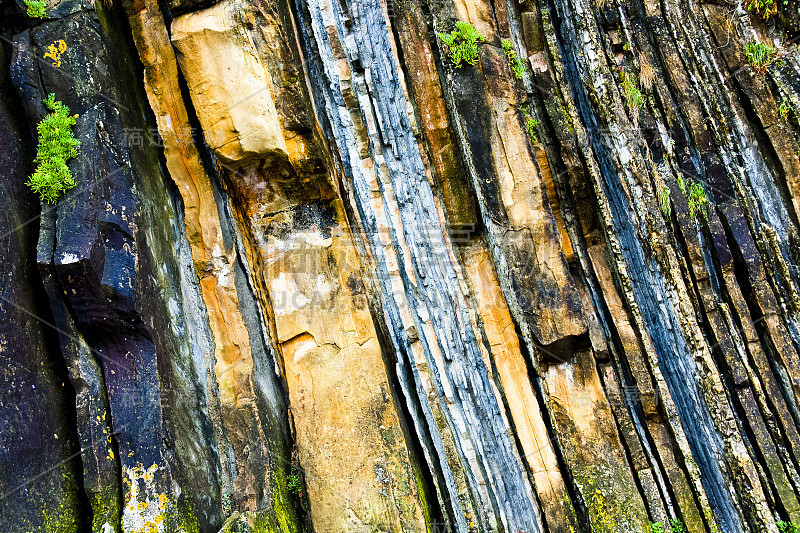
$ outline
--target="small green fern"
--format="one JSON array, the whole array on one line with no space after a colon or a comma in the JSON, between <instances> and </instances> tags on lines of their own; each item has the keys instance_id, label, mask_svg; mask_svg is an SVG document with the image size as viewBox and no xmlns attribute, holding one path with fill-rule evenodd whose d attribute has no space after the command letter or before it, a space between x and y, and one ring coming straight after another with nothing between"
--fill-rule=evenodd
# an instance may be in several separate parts
<instances>
[{"instance_id":1,"label":"small green fern","mask_svg":"<svg viewBox=\"0 0 800 533\"><path fill-rule=\"evenodd\" d=\"M528 117L526 120L526 128L530 138L533 143L538 142L538 136L536 128L539 124L538 120L532 117Z\"/></svg>"},{"instance_id":2,"label":"small green fern","mask_svg":"<svg viewBox=\"0 0 800 533\"><path fill-rule=\"evenodd\" d=\"M750 11L753 11L761 15L764 20L768 20L772 16L777 14L778 10L778 3L774 0L745 0L745 8ZM789 1L783 0L783 5L787 5Z\"/></svg>"},{"instance_id":3,"label":"small green fern","mask_svg":"<svg viewBox=\"0 0 800 533\"><path fill-rule=\"evenodd\" d=\"M638 111L645 102L645 97L638 86L635 76L622 72L622 87L625 98L629 106L634 113L638 112Z\"/></svg>"},{"instance_id":4,"label":"small green fern","mask_svg":"<svg viewBox=\"0 0 800 533\"><path fill-rule=\"evenodd\" d=\"M525 124L527 132L532 143L535 144L538 142L538 136L536 128L541 123L537 119L532 116L530 111L526 108L522 108L523 115L525 118Z\"/></svg>"},{"instance_id":5,"label":"small green fern","mask_svg":"<svg viewBox=\"0 0 800 533\"><path fill-rule=\"evenodd\" d=\"M513 41L506 39L501 42L501 44L516 79L522 79L525 71L525 65L522 59L519 58L513 47Z\"/></svg>"},{"instance_id":6,"label":"small green fern","mask_svg":"<svg viewBox=\"0 0 800 533\"><path fill-rule=\"evenodd\" d=\"M709 202L705 191L701 184L697 182L692 182L689 188L688 193L686 196L689 209L692 216L697 216L698 214L705 216L707 207Z\"/></svg>"},{"instance_id":7,"label":"small green fern","mask_svg":"<svg viewBox=\"0 0 800 533\"><path fill-rule=\"evenodd\" d=\"M293 470L291 474L286 477L288 490L293 494L299 497L302 495L302 482L299 475Z\"/></svg>"},{"instance_id":8,"label":"small green fern","mask_svg":"<svg viewBox=\"0 0 800 533\"><path fill-rule=\"evenodd\" d=\"M670 525L672 533L688 533L686 527L683 522L679 519L670 519Z\"/></svg>"},{"instance_id":9,"label":"small green fern","mask_svg":"<svg viewBox=\"0 0 800 533\"><path fill-rule=\"evenodd\" d=\"M778 528L781 533L800 533L800 526L799 526L793 522L778 521L777 524Z\"/></svg>"},{"instance_id":10,"label":"small green fern","mask_svg":"<svg viewBox=\"0 0 800 533\"><path fill-rule=\"evenodd\" d=\"M55 94L50 94L43 102L51 112L38 124L37 129L39 140L36 157L34 161L37 165L36 170L26 183L42 200L54 204L62 194L76 185L71 172L66 163L69 159L77 156L77 149L81 143L73 136L72 128L76 123L76 116L70 116L68 107L61 102L55 100Z\"/></svg>"},{"instance_id":11,"label":"small green fern","mask_svg":"<svg viewBox=\"0 0 800 533\"><path fill-rule=\"evenodd\" d=\"M746 61L756 70L763 73L767 67L775 61L775 49L768 45L763 43L750 42L745 44L743 49Z\"/></svg>"},{"instance_id":12,"label":"small green fern","mask_svg":"<svg viewBox=\"0 0 800 533\"><path fill-rule=\"evenodd\" d=\"M450 34L440 33L438 35L442 42L446 47L453 65L457 68L461 67L463 62L474 66L477 62L479 57L478 52L477 43L485 41L485 36L477 31L471 24L460 21L455 22L455 28Z\"/></svg>"},{"instance_id":13,"label":"small green fern","mask_svg":"<svg viewBox=\"0 0 800 533\"><path fill-rule=\"evenodd\" d=\"M26 7L26 12L29 17L34 18L46 18L47 15L46 10L47 4L46 0L23 0Z\"/></svg>"},{"instance_id":14,"label":"small green fern","mask_svg":"<svg viewBox=\"0 0 800 533\"><path fill-rule=\"evenodd\" d=\"M660 209L665 217L669 216L671 212L671 191L665 184L658 192L658 201Z\"/></svg>"}]
</instances>

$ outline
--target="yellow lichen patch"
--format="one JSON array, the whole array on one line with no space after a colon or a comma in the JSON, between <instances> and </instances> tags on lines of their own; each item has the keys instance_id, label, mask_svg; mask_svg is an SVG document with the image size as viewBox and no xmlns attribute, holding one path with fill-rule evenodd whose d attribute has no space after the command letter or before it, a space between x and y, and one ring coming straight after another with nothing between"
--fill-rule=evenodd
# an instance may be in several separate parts
<instances>
[{"instance_id":1,"label":"yellow lichen patch","mask_svg":"<svg viewBox=\"0 0 800 533\"><path fill-rule=\"evenodd\" d=\"M608 511L605 500L601 490L597 489L591 497L589 508L589 513L594 525L599 531L606 532L616 531L617 528L616 523L612 515Z\"/></svg>"},{"instance_id":2,"label":"yellow lichen patch","mask_svg":"<svg viewBox=\"0 0 800 533\"><path fill-rule=\"evenodd\" d=\"M125 485L127 489L126 498L122 521L123 528L126 533L160 533L164 531L164 518L170 501L166 494L158 492L155 483L156 475L159 470L158 464L154 464L147 468L139 464L133 467L123 467Z\"/></svg>"},{"instance_id":3,"label":"yellow lichen patch","mask_svg":"<svg viewBox=\"0 0 800 533\"><path fill-rule=\"evenodd\" d=\"M66 51L67 47L66 43L63 39L58 41L55 41L47 47L47 52L43 56L43 58L49 58L53 60L52 67L61 67L61 55Z\"/></svg>"},{"instance_id":4,"label":"yellow lichen patch","mask_svg":"<svg viewBox=\"0 0 800 533\"><path fill-rule=\"evenodd\" d=\"M51 503L41 510L45 533L66 533L78 530L79 519L74 502L74 495L77 490L77 481L75 473L66 462L59 465L60 475L60 482L58 486L53 488L53 495L58 497L53 499Z\"/></svg>"}]
</instances>

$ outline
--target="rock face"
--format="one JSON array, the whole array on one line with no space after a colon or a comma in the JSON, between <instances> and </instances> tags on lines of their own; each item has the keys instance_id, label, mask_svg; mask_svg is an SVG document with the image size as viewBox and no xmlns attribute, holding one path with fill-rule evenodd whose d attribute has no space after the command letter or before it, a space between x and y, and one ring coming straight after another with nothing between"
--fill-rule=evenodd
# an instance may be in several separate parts
<instances>
[{"instance_id":1,"label":"rock face","mask_svg":"<svg viewBox=\"0 0 800 533\"><path fill-rule=\"evenodd\" d=\"M741 6L682 2L423 0L48 1L44 19L30 18L23 2L1 4L0 35L0 203L0 530L7 532L486 532L569 533L688 532L777 533L800 521L800 220L800 52L796 43L800 12L795 2ZM77 184L54 205L40 204L24 184L32 170L43 98L52 93L75 113L79 155L68 163ZM460 20L480 31L476 64L455 65L442 38Z\"/></svg>"},{"instance_id":2,"label":"rock face","mask_svg":"<svg viewBox=\"0 0 800 533\"><path fill-rule=\"evenodd\" d=\"M182 73L186 80L206 142L219 158L229 162L237 162L252 156L285 155L286 149L266 72L250 44L249 38L238 24L235 10L240 8L231 2L223 2L211 8L179 17L172 23L170 36L177 51Z\"/></svg>"}]
</instances>

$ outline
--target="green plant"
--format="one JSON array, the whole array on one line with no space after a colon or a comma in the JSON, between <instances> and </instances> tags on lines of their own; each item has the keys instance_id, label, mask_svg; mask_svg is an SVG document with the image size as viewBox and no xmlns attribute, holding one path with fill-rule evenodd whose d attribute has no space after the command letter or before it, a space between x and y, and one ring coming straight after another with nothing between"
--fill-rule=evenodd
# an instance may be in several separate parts
<instances>
[{"instance_id":1,"label":"green plant","mask_svg":"<svg viewBox=\"0 0 800 533\"><path fill-rule=\"evenodd\" d=\"M768 20L772 16L777 14L778 8L778 3L774 0L745 0L745 6L748 11L753 11L761 15L764 20ZM787 5L789 0L783 0L783 5Z\"/></svg>"},{"instance_id":2,"label":"green plant","mask_svg":"<svg viewBox=\"0 0 800 533\"><path fill-rule=\"evenodd\" d=\"M634 113L638 111L645 101L645 96L638 87L638 85L634 76L622 72L622 87L625 98L629 106Z\"/></svg>"},{"instance_id":3,"label":"green plant","mask_svg":"<svg viewBox=\"0 0 800 533\"><path fill-rule=\"evenodd\" d=\"M516 79L522 79L525 71L525 63L518 57L516 52L513 47L513 42L508 39L504 39L501 43L506 56L507 56L509 64L514 74Z\"/></svg>"},{"instance_id":4,"label":"green plant","mask_svg":"<svg viewBox=\"0 0 800 533\"><path fill-rule=\"evenodd\" d=\"M704 188L700 183L690 180L686 182L680 174L677 177L677 183L687 202L691 215L696 216L699 214L705 217L707 214L706 208L710 203Z\"/></svg>"},{"instance_id":5,"label":"green plant","mask_svg":"<svg viewBox=\"0 0 800 533\"><path fill-rule=\"evenodd\" d=\"M72 128L76 123L77 115L71 117L68 107L61 102L55 100L55 95L51 94L42 102L52 112L44 117L37 127L39 141L36 157L34 161L37 165L36 170L26 183L34 192L39 194L42 200L54 204L62 193L74 187L76 184L66 163L69 159L77 156L77 149L81 143L73 136Z\"/></svg>"},{"instance_id":6,"label":"green plant","mask_svg":"<svg viewBox=\"0 0 800 533\"><path fill-rule=\"evenodd\" d=\"M793 522L778 521L777 524L778 528L781 533L800 533L800 526L799 526Z\"/></svg>"},{"instance_id":7,"label":"green plant","mask_svg":"<svg viewBox=\"0 0 800 533\"><path fill-rule=\"evenodd\" d=\"M292 493L299 497L303 496L302 495L302 482L299 475L293 470L291 474L286 477L287 485L288 490Z\"/></svg>"},{"instance_id":8,"label":"green plant","mask_svg":"<svg viewBox=\"0 0 800 533\"><path fill-rule=\"evenodd\" d=\"M743 49L746 61L757 71L762 72L775 60L775 49L766 44L752 42L745 44Z\"/></svg>"},{"instance_id":9,"label":"green plant","mask_svg":"<svg viewBox=\"0 0 800 533\"><path fill-rule=\"evenodd\" d=\"M794 109L790 101L785 99L779 104L779 108L778 108L781 118L785 120L789 118L790 115Z\"/></svg>"},{"instance_id":10,"label":"green plant","mask_svg":"<svg viewBox=\"0 0 800 533\"><path fill-rule=\"evenodd\" d=\"M686 196L689 209L692 216L696 216L698 213L704 216L706 215L706 208L709 202L705 191L701 184L697 182L692 182L689 188L688 193Z\"/></svg>"},{"instance_id":11,"label":"green plant","mask_svg":"<svg viewBox=\"0 0 800 533\"><path fill-rule=\"evenodd\" d=\"M683 522L679 519L670 519L670 526L672 533L688 533L686 528Z\"/></svg>"},{"instance_id":12,"label":"green plant","mask_svg":"<svg viewBox=\"0 0 800 533\"><path fill-rule=\"evenodd\" d=\"M668 526L663 522L650 523L650 533L688 533L687 529L683 522L679 519L670 519Z\"/></svg>"},{"instance_id":13,"label":"green plant","mask_svg":"<svg viewBox=\"0 0 800 533\"><path fill-rule=\"evenodd\" d=\"M671 191L665 184L658 192L658 198L659 206L664 216L668 217L671 211Z\"/></svg>"},{"instance_id":14,"label":"green plant","mask_svg":"<svg viewBox=\"0 0 800 533\"><path fill-rule=\"evenodd\" d=\"M538 136L536 128L539 124L539 121L526 113L526 128L530 139L532 143L536 143L538 140Z\"/></svg>"},{"instance_id":15,"label":"green plant","mask_svg":"<svg viewBox=\"0 0 800 533\"><path fill-rule=\"evenodd\" d=\"M456 68L460 68L463 62L474 66L478 60L478 52L477 43L485 41L485 36L477 31L471 24L460 21L455 22L455 28L450 34L442 33L437 34L446 47L452 62Z\"/></svg>"},{"instance_id":16,"label":"green plant","mask_svg":"<svg viewBox=\"0 0 800 533\"><path fill-rule=\"evenodd\" d=\"M47 4L46 0L23 0L26 7L26 12L29 17L34 18L46 18L47 15L46 10Z\"/></svg>"}]
</instances>

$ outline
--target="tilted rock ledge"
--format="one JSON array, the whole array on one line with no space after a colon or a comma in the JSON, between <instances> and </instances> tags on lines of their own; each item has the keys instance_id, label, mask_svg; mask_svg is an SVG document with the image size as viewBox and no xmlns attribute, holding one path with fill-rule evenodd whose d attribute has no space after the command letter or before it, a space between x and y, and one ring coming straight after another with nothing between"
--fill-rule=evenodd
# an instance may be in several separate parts
<instances>
[{"instance_id":1,"label":"tilted rock ledge","mask_svg":"<svg viewBox=\"0 0 800 533\"><path fill-rule=\"evenodd\" d=\"M796 0L731 2L668 0L47 0L45 18L32 18L22 0L0 2L0 531L5 533L482 532L531 533L782 533L800 517L800 9ZM26 188L49 93L70 108L81 147L68 166L78 184L52 206ZM442 38L460 20L479 32L476 63L456 65Z\"/></svg>"}]
</instances>

